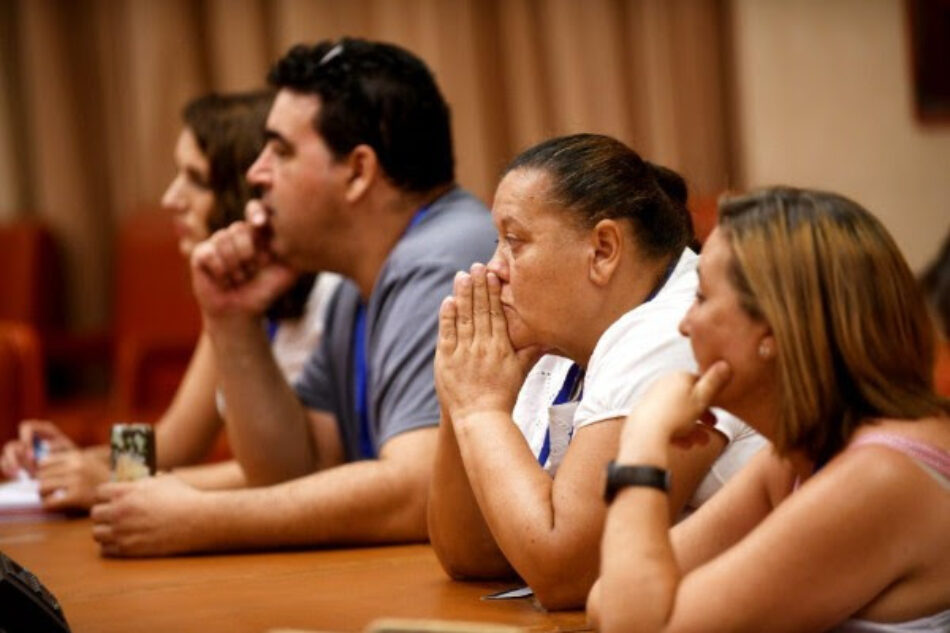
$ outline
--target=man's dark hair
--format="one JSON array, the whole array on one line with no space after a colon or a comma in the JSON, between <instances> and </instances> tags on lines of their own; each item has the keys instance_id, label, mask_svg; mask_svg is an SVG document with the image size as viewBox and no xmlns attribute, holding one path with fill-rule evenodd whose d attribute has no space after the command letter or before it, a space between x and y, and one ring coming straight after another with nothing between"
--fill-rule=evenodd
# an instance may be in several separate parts
<instances>
[{"instance_id":1,"label":"man's dark hair","mask_svg":"<svg viewBox=\"0 0 950 633\"><path fill-rule=\"evenodd\" d=\"M313 46L297 45L275 64L267 78L275 88L314 94L320 99L320 107L313 124L337 159L345 158L358 144L366 144L374 150L385 173L393 184L406 191L422 192L455 180L449 109L426 65L411 53L394 45L344 37L338 42L323 41Z\"/></svg>"}]
</instances>

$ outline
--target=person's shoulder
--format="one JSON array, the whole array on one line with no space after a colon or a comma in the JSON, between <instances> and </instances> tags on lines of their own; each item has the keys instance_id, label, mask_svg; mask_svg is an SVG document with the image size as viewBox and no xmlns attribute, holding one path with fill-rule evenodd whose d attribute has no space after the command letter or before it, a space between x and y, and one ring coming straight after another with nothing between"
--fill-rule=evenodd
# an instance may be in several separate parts
<instances>
[{"instance_id":1,"label":"person's shoulder","mask_svg":"<svg viewBox=\"0 0 950 633\"><path fill-rule=\"evenodd\" d=\"M884 445L868 444L847 449L839 453L807 482L815 493L832 499L842 494L857 503L866 503L888 508L897 513L903 513L907 516L918 516L935 511L932 503L935 498L944 499L946 491L923 466L909 455ZM908 495L907 490L914 490L916 494ZM808 489L807 484L801 492Z\"/></svg>"},{"instance_id":2,"label":"person's shoulder","mask_svg":"<svg viewBox=\"0 0 950 633\"><path fill-rule=\"evenodd\" d=\"M680 321L694 300L698 282L696 271L698 256L687 247L678 258L674 267L655 297L637 306L623 315L608 328L601 339L613 345L620 344L624 339L644 341L646 336L660 343L681 338L678 328Z\"/></svg>"},{"instance_id":3,"label":"person's shoulder","mask_svg":"<svg viewBox=\"0 0 950 633\"><path fill-rule=\"evenodd\" d=\"M660 319L645 320L627 313L622 321L615 322L599 339L587 367L587 378L585 384L585 399L605 397L606 393L615 395L608 397L636 398L657 377L673 371L695 372L695 362L688 340L678 333L675 326L664 325Z\"/></svg>"},{"instance_id":4,"label":"person's shoulder","mask_svg":"<svg viewBox=\"0 0 950 633\"><path fill-rule=\"evenodd\" d=\"M418 236L427 237L431 234L437 234L441 239L494 238L494 232L489 210L478 198L460 187L455 187L432 203L416 230L406 237Z\"/></svg>"},{"instance_id":5,"label":"person's shoulder","mask_svg":"<svg viewBox=\"0 0 950 633\"><path fill-rule=\"evenodd\" d=\"M479 216L490 213L488 209L484 203L471 193L460 187L456 186L434 201L430 206L435 215L455 214L462 215L472 214Z\"/></svg>"},{"instance_id":6,"label":"person's shoulder","mask_svg":"<svg viewBox=\"0 0 950 633\"><path fill-rule=\"evenodd\" d=\"M642 305L642 312L649 313L654 313L672 310L684 310L693 302L698 285L698 277L697 272L698 256L687 247L680 256L668 280L653 300Z\"/></svg>"},{"instance_id":7,"label":"person's shoulder","mask_svg":"<svg viewBox=\"0 0 950 633\"><path fill-rule=\"evenodd\" d=\"M432 203L420 221L410 230L393 251L388 261L390 272L398 274L420 269L438 269L465 270L476 261L485 262L491 257L495 242L495 234L488 209L482 202L461 188L456 187Z\"/></svg>"},{"instance_id":8,"label":"person's shoulder","mask_svg":"<svg viewBox=\"0 0 950 633\"><path fill-rule=\"evenodd\" d=\"M695 286L684 291L671 292L668 288L666 293L625 313L607 328L598 341L594 353L595 358L630 354L632 350L639 350L647 354L650 350L690 349L688 341L679 331L679 323L690 305Z\"/></svg>"}]
</instances>

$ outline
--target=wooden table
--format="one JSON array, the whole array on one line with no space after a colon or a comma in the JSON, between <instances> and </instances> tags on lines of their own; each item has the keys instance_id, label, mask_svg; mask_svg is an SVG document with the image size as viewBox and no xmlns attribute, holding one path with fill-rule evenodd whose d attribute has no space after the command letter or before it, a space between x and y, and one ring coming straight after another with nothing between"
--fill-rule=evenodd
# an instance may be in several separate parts
<instances>
[{"instance_id":1,"label":"wooden table","mask_svg":"<svg viewBox=\"0 0 950 633\"><path fill-rule=\"evenodd\" d=\"M59 520L0 522L0 550L37 575L59 600L74 633L143 632L259 632L281 627L331 631L358 631L378 617L444 619L513 624L531 631L575 631L587 629L583 612L546 613L531 600L485 601L480 597L512 585L486 582L464 583L448 580L429 545L411 545L358 549L335 549L177 557L160 559L102 559L92 537L89 519L63 519Z\"/></svg>"}]
</instances>

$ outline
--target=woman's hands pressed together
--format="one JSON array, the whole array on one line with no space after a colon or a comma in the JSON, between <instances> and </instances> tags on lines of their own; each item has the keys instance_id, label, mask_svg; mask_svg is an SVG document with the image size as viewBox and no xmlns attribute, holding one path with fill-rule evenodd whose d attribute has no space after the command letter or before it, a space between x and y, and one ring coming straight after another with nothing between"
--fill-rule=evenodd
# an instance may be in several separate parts
<instances>
[{"instance_id":1,"label":"woman's hands pressed together","mask_svg":"<svg viewBox=\"0 0 950 633\"><path fill-rule=\"evenodd\" d=\"M458 272L454 284L454 296L446 298L442 303L439 314L439 333L435 364L436 387L443 407L455 424L481 413L502 413L510 415L521 386L528 371L540 355L540 350L533 348L515 351L510 341L500 296L501 284L497 276L481 264L473 264L470 273Z\"/></svg>"}]
</instances>

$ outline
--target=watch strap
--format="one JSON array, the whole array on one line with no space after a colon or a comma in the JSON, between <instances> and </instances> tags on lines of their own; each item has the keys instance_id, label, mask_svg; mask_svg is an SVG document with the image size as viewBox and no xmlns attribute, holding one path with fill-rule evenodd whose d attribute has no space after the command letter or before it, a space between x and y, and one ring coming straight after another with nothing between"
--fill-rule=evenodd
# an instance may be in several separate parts
<instances>
[{"instance_id":1,"label":"watch strap","mask_svg":"<svg viewBox=\"0 0 950 633\"><path fill-rule=\"evenodd\" d=\"M620 490L626 487L635 486L651 487L666 492L670 491L670 475L669 471L658 467L645 465L619 465L614 460L607 464L607 474L604 498L607 503L611 503Z\"/></svg>"}]
</instances>

